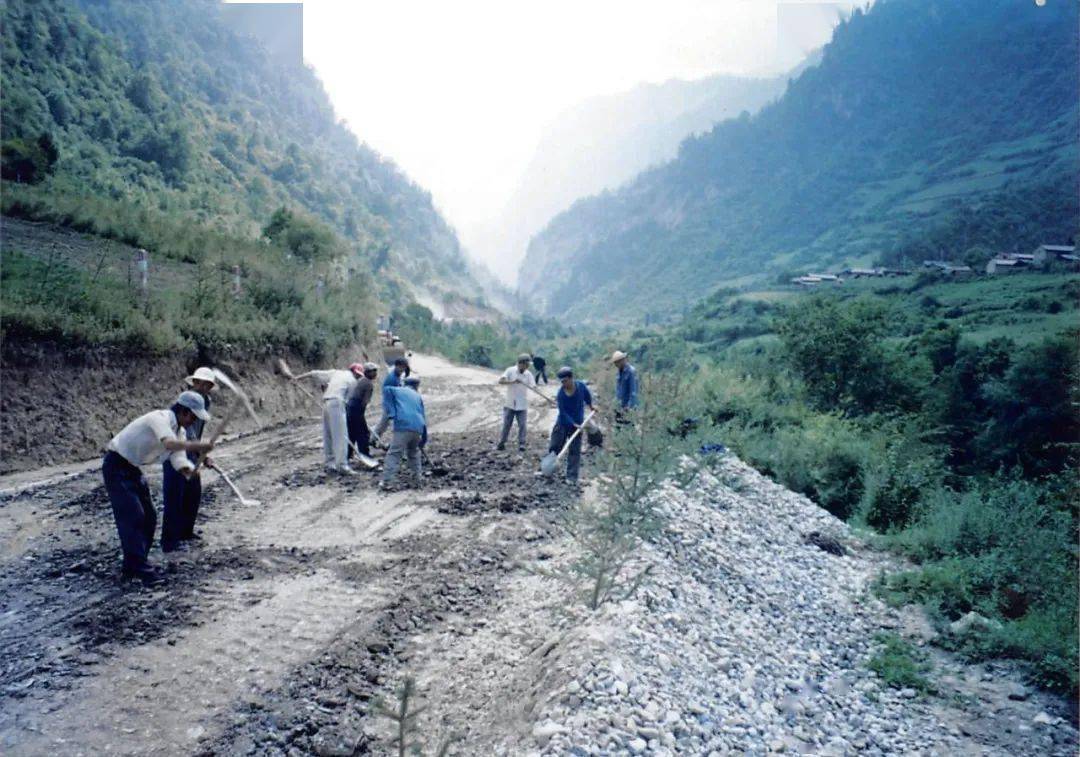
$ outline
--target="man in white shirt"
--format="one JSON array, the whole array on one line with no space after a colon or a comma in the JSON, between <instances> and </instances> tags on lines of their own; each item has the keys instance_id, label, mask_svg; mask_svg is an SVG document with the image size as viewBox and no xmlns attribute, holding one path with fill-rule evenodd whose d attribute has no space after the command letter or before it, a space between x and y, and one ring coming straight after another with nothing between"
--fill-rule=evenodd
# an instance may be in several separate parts
<instances>
[{"instance_id":1,"label":"man in white shirt","mask_svg":"<svg viewBox=\"0 0 1080 757\"><path fill-rule=\"evenodd\" d=\"M190 476L196 468L185 453L206 453L212 449L213 443L185 439L181 430L200 420L207 421L210 417L201 394L185 390L168 410L151 411L131 422L109 441L102 469L106 491L110 499L123 553L122 574L127 577L136 577L148 584L159 583L163 577L147 559L154 538L157 516L146 479L139 467L169 460L182 475Z\"/></svg>"},{"instance_id":2,"label":"man in white shirt","mask_svg":"<svg viewBox=\"0 0 1080 757\"><path fill-rule=\"evenodd\" d=\"M323 397L323 442L325 467L328 471L350 474L356 473L348 464L348 433L346 409L347 397L364 371L364 366L360 363L353 363L348 370L312 370L294 377L293 381L310 377L315 379L325 387Z\"/></svg>"},{"instance_id":3,"label":"man in white shirt","mask_svg":"<svg viewBox=\"0 0 1080 757\"><path fill-rule=\"evenodd\" d=\"M503 422L500 440L495 448L503 451L512 425L516 418L518 428L518 444L519 452L524 453L526 446L528 399L528 388L535 387L535 380L528 368L532 356L522 353L518 358L516 365L507 368L497 382L507 387L503 411Z\"/></svg>"}]
</instances>

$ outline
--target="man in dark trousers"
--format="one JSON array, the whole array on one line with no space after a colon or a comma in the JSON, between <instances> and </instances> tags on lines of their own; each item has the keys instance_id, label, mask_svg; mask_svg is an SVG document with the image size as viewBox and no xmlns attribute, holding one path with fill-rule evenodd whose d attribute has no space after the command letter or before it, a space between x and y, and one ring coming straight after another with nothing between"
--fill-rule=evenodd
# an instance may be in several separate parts
<instances>
[{"instance_id":1,"label":"man in dark trousers","mask_svg":"<svg viewBox=\"0 0 1080 757\"><path fill-rule=\"evenodd\" d=\"M192 391L184 391L169 409L152 411L132 421L110 440L103 460L102 471L105 487L111 503L123 554L122 573L125 577L135 577L147 584L159 583L163 576L147 559L153 542L157 517L147 481L139 467L171 459L175 468L183 475L191 475L195 467L185 453L206 454L214 447L211 442L186 440L182 431L198 420L205 422L210 419L202 395Z\"/></svg>"},{"instance_id":2,"label":"man in dark trousers","mask_svg":"<svg viewBox=\"0 0 1080 757\"><path fill-rule=\"evenodd\" d=\"M201 477L198 471L186 476L174 466L171 458L163 461L163 510L161 543L163 552L169 553L183 548L186 543L199 539L194 530L202 494ZM209 411L211 400L210 395L216 384L216 377L210 368L200 367L192 375L187 377L186 382L192 389L203 397L205 410ZM205 422L197 418L194 422L185 428L186 439L196 441L202 438ZM196 453L188 453L187 458L194 464L197 460ZM212 463L208 458L204 465L212 468Z\"/></svg>"},{"instance_id":3,"label":"man in dark trousers","mask_svg":"<svg viewBox=\"0 0 1080 757\"><path fill-rule=\"evenodd\" d=\"M373 394L374 382L377 376L378 366L372 362L367 362L363 367L363 373L351 390L346 401L346 410L349 441L355 444L357 449L364 455L370 455L370 430L366 421L366 410ZM348 453L350 459L353 454L353 449L351 443Z\"/></svg>"},{"instance_id":4,"label":"man in dark trousers","mask_svg":"<svg viewBox=\"0 0 1080 757\"><path fill-rule=\"evenodd\" d=\"M534 355L532 359L533 366L537 373L536 378L536 383L548 384L548 380L545 372L546 366L546 360L542 357L538 355Z\"/></svg>"},{"instance_id":5,"label":"man in dark trousers","mask_svg":"<svg viewBox=\"0 0 1080 757\"><path fill-rule=\"evenodd\" d=\"M561 385L556 397L558 413L550 438L549 451L558 454L566 442L584 422L586 409L593 411L591 392L584 382L575 380L572 369L564 365L557 373ZM579 480L582 439L579 433L571 444L567 455L565 477L568 482L575 483Z\"/></svg>"}]
</instances>

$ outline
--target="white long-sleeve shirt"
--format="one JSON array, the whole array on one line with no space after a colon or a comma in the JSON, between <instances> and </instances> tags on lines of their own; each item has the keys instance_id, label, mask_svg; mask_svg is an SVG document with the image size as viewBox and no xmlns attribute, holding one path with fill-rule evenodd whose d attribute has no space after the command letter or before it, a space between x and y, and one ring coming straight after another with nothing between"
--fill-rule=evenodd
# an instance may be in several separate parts
<instances>
[{"instance_id":1,"label":"white long-sleeve shirt","mask_svg":"<svg viewBox=\"0 0 1080 757\"><path fill-rule=\"evenodd\" d=\"M506 369L501 378L512 383L506 384L506 398L504 402L504 407L515 411L528 409L528 392L527 387L535 387L535 381L530 371L526 370L522 372L518 371L517 366L515 365Z\"/></svg>"},{"instance_id":2,"label":"white long-sleeve shirt","mask_svg":"<svg viewBox=\"0 0 1080 757\"><path fill-rule=\"evenodd\" d=\"M310 372L311 376L325 386L323 399L338 399L345 401L357 380L351 371L330 369L328 370L314 370Z\"/></svg>"}]
</instances>

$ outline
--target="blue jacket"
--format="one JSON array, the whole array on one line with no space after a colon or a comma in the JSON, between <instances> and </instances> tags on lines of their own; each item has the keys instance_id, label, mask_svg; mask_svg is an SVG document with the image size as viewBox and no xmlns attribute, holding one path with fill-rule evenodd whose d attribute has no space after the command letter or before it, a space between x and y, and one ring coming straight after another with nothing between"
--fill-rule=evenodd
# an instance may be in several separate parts
<instances>
[{"instance_id":1,"label":"blue jacket","mask_svg":"<svg viewBox=\"0 0 1080 757\"><path fill-rule=\"evenodd\" d=\"M410 431L420 433L426 437L426 418L424 405L421 395L410 387L398 387L388 386L383 389L383 404L388 416L393 420L393 431Z\"/></svg>"},{"instance_id":2,"label":"blue jacket","mask_svg":"<svg viewBox=\"0 0 1080 757\"><path fill-rule=\"evenodd\" d=\"M619 404L623 408L634 408L638 406L638 381L635 368L631 364L627 364L618 372L616 388L616 398Z\"/></svg>"},{"instance_id":3,"label":"blue jacket","mask_svg":"<svg viewBox=\"0 0 1080 757\"><path fill-rule=\"evenodd\" d=\"M382 386L384 390L388 387L401 387L403 384L402 378L392 368L382 382Z\"/></svg>"},{"instance_id":4,"label":"blue jacket","mask_svg":"<svg viewBox=\"0 0 1080 757\"><path fill-rule=\"evenodd\" d=\"M581 425L584 421L586 405L592 406L592 398L588 387L581 381L575 381L575 391L573 396L568 396L561 387L557 394L558 416L555 424L570 427Z\"/></svg>"}]
</instances>

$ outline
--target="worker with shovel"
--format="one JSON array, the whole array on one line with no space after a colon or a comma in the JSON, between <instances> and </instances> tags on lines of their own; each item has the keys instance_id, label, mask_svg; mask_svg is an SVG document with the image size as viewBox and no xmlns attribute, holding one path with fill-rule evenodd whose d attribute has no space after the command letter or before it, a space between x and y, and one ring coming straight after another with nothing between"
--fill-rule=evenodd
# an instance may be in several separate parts
<instances>
[{"instance_id":1,"label":"worker with shovel","mask_svg":"<svg viewBox=\"0 0 1080 757\"><path fill-rule=\"evenodd\" d=\"M372 362L366 362L363 367L363 374L350 391L346 403L347 427L350 445L348 452L348 459L353 457L354 448L363 455L370 455L370 430L366 421L366 409L373 395L374 381L377 376L378 366Z\"/></svg>"},{"instance_id":2,"label":"worker with shovel","mask_svg":"<svg viewBox=\"0 0 1080 757\"><path fill-rule=\"evenodd\" d=\"M163 461L163 510L161 544L163 552L168 553L182 548L188 543L199 538L193 531L201 501L202 490L201 477L197 469L184 473L176 467L171 457ZM186 383L203 398L204 407L208 412L212 401L210 395L217 383L213 370L207 367L199 367L193 374L187 377ZM206 424L202 419L197 419L183 430L188 441L200 441ZM188 452L185 458L194 465L198 459L198 453ZM207 457L203 464L209 468L213 468L213 462Z\"/></svg>"},{"instance_id":3,"label":"worker with shovel","mask_svg":"<svg viewBox=\"0 0 1080 757\"><path fill-rule=\"evenodd\" d=\"M404 379L404 387L387 386L383 391L383 406L393 423L393 433L392 440L385 458L383 478L379 488L386 488L394 481L403 456L407 457L408 463L414 474L418 486L421 479L422 471L421 452L427 441L426 415L423 401L419 391L420 379L416 376L410 376Z\"/></svg>"},{"instance_id":4,"label":"worker with shovel","mask_svg":"<svg viewBox=\"0 0 1080 757\"><path fill-rule=\"evenodd\" d=\"M582 439L578 431L586 422L586 409L592 414L594 410L590 391L584 382L575 380L571 367L565 366L559 369L556 375L561 385L556 397L558 413L550 438L549 454L560 454L564 445L570 440L569 449L566 460L565 479L571 483L576 483L579 479Z\"/></svg>"},{"instance_id":5,"label":"worker with shovel","mask_svg":"<svg viewBox=\"0 0 1080 757\"><path fill-rule=\"evenodd\" d=\"M361 363L353 363L348 370L314 370L292 377L293 382L310 376L325 386L323 397L323 438L324 462L327 471L351 475L356 472L348 465L347 451L349 447L346 414L346 399L359 377L363 375L364 367Z\"/></svg>"},{"instance_id":6,"label":"worker with shovel","mask_svg":"<svg viewBox=\"0 0 1080 757\"><path fill-rule=\"evenodd\" d=\"M503 421L500 439L495 449L504 451L512 424L516 420L518 427L518 451L524 454L526 447L528 400L527 390L535 388L535 381L532 374L528 369L530 361L530 355L524 353L518 356L516 365L507 368L497 382L507 387L503 410Z\"/></svg>"},{"instance_id":7,"label":"worker with shovel","mask_svg":"<svg viewBox=\"0 0 1080 757\"><path fill-rule=\"evenodd\" d=\"M393 368L384 380L382 386L384 402L382 416L370 440L377 445L381 444L381 437L389 427L391 419L387 412L385 401L386 394L385 390L389 387L402 387L404 377L409 376L411 372L408 360L404 357L399 357L394 360Z\"/></svg>"},{"instance_id":8,"label":"worker with shovel","mask_svg":"<svg viewBox=\"0 0 1080 757\"><path fill-rule=\"evenodd\" d=\"M122 576L137 578L149 585L158 583L164 578L159 570L149 562L148 557L155 533L157 517L147 481L139 467L169 459L181 475L190 476L196 467L184 453L209 453L214 443L185 439L181 431L198 421L207 422L210 418L202 395L194 391L184 391L169 409L152 411L132 421L109 441L102 465L104 484L111 503L123 554Z\"/></svg>"}]
</instances>

